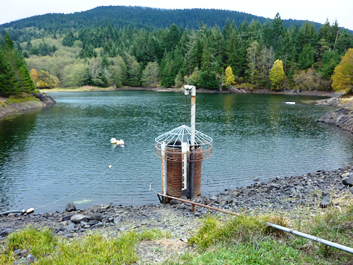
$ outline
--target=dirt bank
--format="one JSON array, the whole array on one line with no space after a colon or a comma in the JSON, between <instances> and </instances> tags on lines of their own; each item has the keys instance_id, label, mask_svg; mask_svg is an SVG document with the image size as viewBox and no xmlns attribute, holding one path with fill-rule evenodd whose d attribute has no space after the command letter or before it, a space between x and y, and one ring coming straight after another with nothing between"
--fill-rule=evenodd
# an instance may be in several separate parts
<instances>
[{"instance_id":1,"label":"dirt bank","mask_svg":"<svg viewBox=\"0 0 353 265\"><path fill-rule=\"evenodd\" d=\"M8 115L13 114L21 113L32 110L45 107L50 105L55 104L55 100L51 97L48 95L42 94L39 94L35 95L38 100L29 100L24 102L18 103L6 103L7 99L8 98L0 97L0 119Z\"/></svg>"}]
</instances>

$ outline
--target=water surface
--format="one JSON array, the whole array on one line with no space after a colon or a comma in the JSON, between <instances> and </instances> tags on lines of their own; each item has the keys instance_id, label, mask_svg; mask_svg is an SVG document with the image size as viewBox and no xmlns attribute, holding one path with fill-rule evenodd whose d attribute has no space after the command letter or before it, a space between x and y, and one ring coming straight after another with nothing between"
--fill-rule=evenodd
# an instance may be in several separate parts
<instances>
[{"instance_id":1,"label":"water surface","mask_svg":"<svg viewBox=\"0 0 353 265\"><path fill-rule=\"evenodd\" d=\"M38 212L64 210L66 203L74 201L80 209L96 204L112 202L117 205L141 205L159 202L153 190L160 191L160 160L154 153L154 138L185 123L186 114L185 97L180 93L162 93L147 91L115 91L102 92L51 93L57 102L54 106L0 121L0 211L35 207ZM234 94L197 94L196 129L214 138L213 156L203 163L202 192L206 195L211 195L219 192L226 188L249 185L256 176L262 181L267 181L278 176L294 176L322 169L331 170L351 163L353 152L353 138L351 134L342 131L332 126L317 123L316 119L327 111L327 107L304 104L301 100L314 98L301 96ZM126 148L112 147L109 142L112 137L125 140ZM296 105L286 105L287 101L295 101Z\"/></svg>"}]
</instances>

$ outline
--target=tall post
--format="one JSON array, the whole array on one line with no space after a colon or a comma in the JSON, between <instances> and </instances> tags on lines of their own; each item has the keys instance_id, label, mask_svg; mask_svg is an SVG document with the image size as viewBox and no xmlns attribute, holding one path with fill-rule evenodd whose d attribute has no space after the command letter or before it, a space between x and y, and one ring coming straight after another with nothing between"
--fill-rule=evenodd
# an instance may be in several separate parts
<instances>
[{"instance_id":1,"label":"tall post","mask_svg":"<svg viewBox=\"0 0 353 265\"><path fill-rule=\"evenodd\" d=\"M194 149L195 139L195 132L196 114L196 88L195 86L191 86L191 145Z\"/></svg>"},{"instance_id":2,"label":"tall post","mask_svg":"<svg viewBox=\"0 0 353 265\"><path fill-rule=\"evenodd\" d=\"M166 174L167 176L166 167L166 145L164 141L161 145L161 171L162 173L161 177L162 189L162 194L165 195L167 194L167 185ZM163 199L163 202L165 202L165 199Z\"/></svg>"},{"instance_id":3,"label":"tall post","mask_svg":"<svg viewBox=\"0 0 353 265\"><path fill-rule=\"evenodd\" d=\"M189 146L187 142L182 142L182 177L183 175L182 184L182 191L186 191L187 190L188 174L188 164L187 157L189 149Z\"/></svg>"},{"instance_id":4,"label":"tall post","mask_svg":"<svg viewBox=\"0 0 353 265\"><path fill-rule=\"evenodd\" d=\"M196 87L188 85L184 86L184 95L188 95L191 90L191 137L190 146L189 167L188 188L188 198L192 199L193 195L194 177L194 163L195 153L194 155L195 147L195 133L196 113Z\"/></svg>"}]
</instances>

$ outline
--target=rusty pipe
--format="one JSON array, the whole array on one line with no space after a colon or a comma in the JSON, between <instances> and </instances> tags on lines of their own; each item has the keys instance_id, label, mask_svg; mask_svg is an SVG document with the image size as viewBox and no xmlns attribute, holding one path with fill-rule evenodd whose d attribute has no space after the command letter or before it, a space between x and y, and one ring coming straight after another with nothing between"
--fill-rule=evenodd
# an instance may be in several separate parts
<instances>
[{"instance_id":1,"label":"rusty pipe","mask_svg":"<svg viewBox=\"0 0 353 265\"><path fill-rule=\"evenodd\" d=\"M233 215L240 216L240 214L238 213L232 212L225 210L210 206L194 202L187 200L182 199L167 195L162 195L164 194L157 193L157 195L162 196L167 198L176 200L181 201L187 203L189 203L193 205L202 207L217 211L222 212Z\"/></svg>"}]
</instances>

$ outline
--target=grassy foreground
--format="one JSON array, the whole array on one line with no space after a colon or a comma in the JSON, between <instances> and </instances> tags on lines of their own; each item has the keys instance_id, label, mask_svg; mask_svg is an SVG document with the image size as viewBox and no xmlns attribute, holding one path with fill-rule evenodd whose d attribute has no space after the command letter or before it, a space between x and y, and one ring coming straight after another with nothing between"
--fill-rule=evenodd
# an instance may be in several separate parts
<instances>
[{"instance_id":1,"label":"grassy foreground","mask_svg":"<svg viewBox=\"0 0 353 265\"><path fill-rule=\"evenodd\" d=\"M193 246L188 252L163 262L165 264L346 264L353 259L353 255L334 248L280 231L267 226L265 222L270 222L285 226L353 248L353 205L338 207L330 207L314 214L303 213L296 219L289 219L275 214L256 216L248 214L239 217L221 216L216 217L210 215L204 218L203 224L196 235L189 239L188 244ZM107 238L99 234L92 234L84 238L67 239L56 236L48 229L40 230L30 227L22 231L11 234L0 247L0 264L12 264L16 259L14 252L19 249L25 249L37 258L35 264L132 264L138 262L139 258L136 251L137 244L142 241L169 238L171 234L155 229L140 232L132 231L123 233L119 237Z\"/></svg>"},{"instance_id":2,"label":"grassy foreground","mask_svg":"<svg viewBox=\"0 0 353 265\"><path fill-rule=\"evenodd\" d=\"M310 215L301 216L295 220L291 220L278 216L247 216L235 217L225 222L210 216L205 219L203 225L197 235L190 239L188 243L197 245L198 249L195 253L189 253L182 256L176 261L167 261L166 264L348 264L348 262L353 261L353 255L349 253L300 237L280 231L265 225L266 222L270 222L285 226L289 226L293 229L353 248L353 207L352 205L342 209L339 207L333 207L322 211L315 215Z\"/></svg>"},{"instance_id":3,"label":"grassy foreground","mask_svg":"<svg viewBox=\"0 0 353 265\"><path fill-rule=\"evenodd\" d=\"M156 229L146 230L141 233L133 231L127 232L118 238L107 239L98 234L92 234L84 238L80 238L71 240L63 239L54 235L49 229L38 230L32 227L29 227L22 231L11 234L6 240L2 248L0 258L0 264L12 264L16 259L14 253L17 249L23 250L27 250L37 258L35 264L60 264L64 265L69 264L126 264L135 263L138 259L135 249L135 245L140 241L160 239L170 237L169 233L164 233Z\"/></svg>"}]
</instances>

